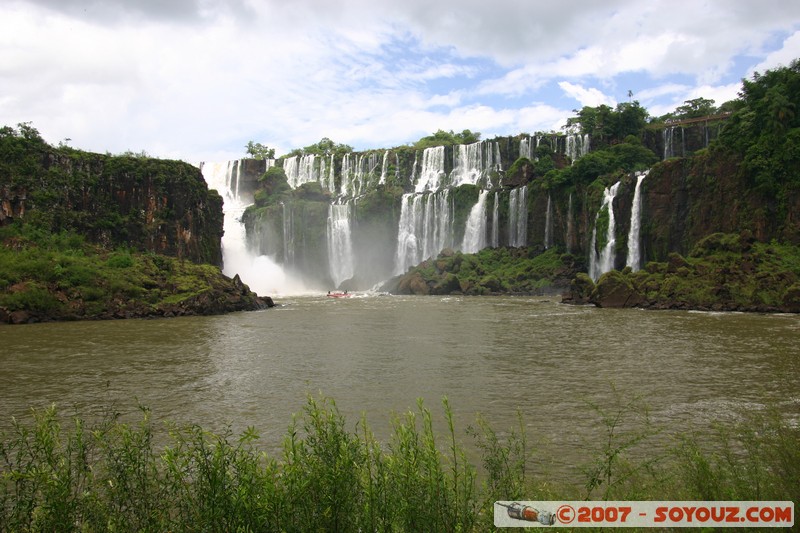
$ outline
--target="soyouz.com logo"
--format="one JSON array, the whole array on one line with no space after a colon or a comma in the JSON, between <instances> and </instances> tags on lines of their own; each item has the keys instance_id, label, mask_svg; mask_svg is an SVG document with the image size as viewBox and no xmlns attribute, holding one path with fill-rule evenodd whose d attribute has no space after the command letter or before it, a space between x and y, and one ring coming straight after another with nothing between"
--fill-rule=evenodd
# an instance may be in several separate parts
<instances>
[{"instance_id":1,"label":"soyouz.com logo","mask_svg":"<svg viewBox=\"0 0 800 533\"><path fill-rule=\"evenodd\" d=\"M794 503L790 501L496 501L494 507L494 526L501 527L700 527L792 527L794 523Z\"/></svg>"}]
</instances>

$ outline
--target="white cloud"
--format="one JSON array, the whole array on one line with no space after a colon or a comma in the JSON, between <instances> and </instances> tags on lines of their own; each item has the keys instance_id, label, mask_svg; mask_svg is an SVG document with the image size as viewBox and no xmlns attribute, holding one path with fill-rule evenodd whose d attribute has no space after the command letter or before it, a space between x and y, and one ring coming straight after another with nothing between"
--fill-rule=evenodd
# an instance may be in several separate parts
<instances>
[{"instance_id":1,"label":"white cloud","mask_svg":"<svg viewBox=\"0 0 800 533\"><path fill-rule=\"evenodd\" d=\"M583 106L595 107L601 105L616 106L616 100L604 94L599 90L595 88L585 88L579 85L564 81L557 83L567 95L576 100Z\"/></svg>"},{"instance_id":2,"label":"white cloud","mask_svg":"<svg viewBox=\"0 0 800 533\"><path fill-rule=\"evenodd\" d=\"M743 72L733 72L733 66L763 70L800 56L800 1L773 0L755 3L741 0L698 2L611 0L601 3L567 0L557 3L469 0L434 2L419 0L391 3L356 0L340 3L317 0L238 0L224 3L211 0L9 0L0 6L0 126L30 120L51 143L70 136L73 146L98 151L145 150L151 154L192 160L242 156L248 139L263 142L283 152L316 142L323 136L361 148L401 145L440 129L511 133L558 128L571 113L566 97L585 105L614 104L620 89L633 88L639 101L658 110L683 103L699 91L720 103L736 93Z\"/></svg>"},{"instance_id":3,"label":"white cloud","mask_svg":"<svg viewBox=\"0 0 800 533\"><path fill-rule=\"evenodd\" d=\"M800 31L796 31L784 40L781 48L770 53L758 64L753 67L747 74L746 78L750 78L756 72L762 73L768 70L783 66L788 67L794 59L800 59Z\"/></svg>"}]
</instances>

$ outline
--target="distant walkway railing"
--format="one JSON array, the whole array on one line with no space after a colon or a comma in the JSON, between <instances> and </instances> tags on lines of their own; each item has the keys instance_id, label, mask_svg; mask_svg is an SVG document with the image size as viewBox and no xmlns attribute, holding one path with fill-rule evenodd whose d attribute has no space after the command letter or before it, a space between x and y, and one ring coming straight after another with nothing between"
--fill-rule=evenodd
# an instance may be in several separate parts
<instances>
[{"instance_id":1,"label":"distant walkway railing","mask_svg":"<svg viewBox=\"0 0 800 533\"><path fill-rule=\"evenodd\" d=\"M680 120L669 120L665 122L646 125L647 129L661 129L667 127L679 126L704 122L710 122L727 119L732 114L729 112L724 113Z\"/></svg>"}]
</instances>

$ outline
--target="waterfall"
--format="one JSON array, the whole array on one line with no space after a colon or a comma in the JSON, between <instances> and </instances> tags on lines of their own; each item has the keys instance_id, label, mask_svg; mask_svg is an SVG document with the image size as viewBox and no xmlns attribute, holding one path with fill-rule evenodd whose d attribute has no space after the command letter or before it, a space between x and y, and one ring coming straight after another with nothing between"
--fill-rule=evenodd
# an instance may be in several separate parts
<instances>
[{"instance_id":1,"label":"waterfall","mask_svg":"<svg viewBox=\"0 0 800 533\"><path fill-rule=\"evenodd\" d=\"M588 134L581 135L577 134L566 135L566 146L565 150L566 154L572 162L584 156L589 152L590 146L590 135Z\"/></svg>"},{"instance_id":2,"label":"waterfall","mask_svg":"<svg viewBox=\"0 0 800 533\"><path fill-rule=\"evenodd\" d=\"M516 247L527 246L527 223L528 217L527 194L527 185L513 189L510 194L509 209L509 246Z\"/></svg>"},{"instance_id":3,"label":"waterfall","mask_svg":"<svg viewBox=\"0 0 800 533\"><path fill-rule=\"evenodd\" d=\"M326 188L327 188L329 192L334 193L335 191L335 173L334 156L330 154L328 161L328 168Z\"/></svg>"},{"instance_id":4,"label":"waterfall","mask_svg":"<svg viewBox=\"0 0 800 533\"><path fill-rule=\"evenodd\" d=\"M442 249L452 246L453 239L452 216L452 207L448 189L436 193L422 194L407 193L403 195L401 202L401 211L398 226L398 233L394 273L399 274L405 273L409 267L416 265L426 259L436 256Z\"/></svg>"},{"instance_id":5,"label":"waterfall","mask_svg":"<svg viewBox=\"0 0 800 533\"><path fill-rule=\"evenodd\" d=\"M332 203L329 207L327 223L327 238L330 275L336 288L344 281L352 278L354 274L354 264L351 231L352 210L350 201L339 204Z\"/></svg>"},{"instance_id":6,"label":"waterfall","mask_svg":"<svg viewBox=\"0 0 800 533\"><path fill-rule=\"evenodd\" d=\"M389 150L384 151L381 174L378 183L382 185L386 183L386 179L388 166L388 160Z\"/></svg>"},{"instance_id":7,"label":"waterfall","mask_svg":"<svg viewBox=\"0 0 800 533\"><path fill-rule=\"evenodd\" d=\"M501 160L498 142L480 141L472 144L454 146L453 163L453 169L450 175L450 186L455 187L465 184L479 185L481 180L485 180L484 186L490 187L490 173L501 171Z\"/></svg>"},{"instance_id":8,"label":"waterfall","mask_svg":"<svg viewBox=\"0 0 800 533\"><path fill-rule=\"evenodd\" d=\"M520 140L520 149L519 158L526 158L532 161L532 153L531 138L527 137Z\"/></svg>"},{"instance_id":9,"label":"waterfall","mask_svg":"<svg viewBox=\"0 0 800 533\"><path fill-rule=\"evenodd\" d=\"M673 156L672 143L672 139L674 127L667 127L662 131L663 145L663 161Z\"/></svg>"},{"instance_id":10,"label":"waterfall","mask_svg":"<svg viewBox=\"0 0 800 533\"><path fill-rule=\"evenodd\" d=\"M465 184L476 184L482 175L483 171L482 145L481 141L466 145L458 145L454 146L453 160L453 169L451 173L451 186L456 187Z\"/></svg>"},{"instance_id":11,"label":"waterfall","mask_svg":"<svg viewBox=\"0 0 800 533\"><path fill-rule=\"evenodd\" d=\"M641 199L640 188L643 181L649 172L647 171L637 174L637 183L635 189L632 207L631 216L630 228L628 236L628 252L625 266L629 266L634 271L638 271L641 267L640 233L641 217Z\"/></svg>"},{"instance_id":12,"label":"waterfall","mask_svg":"<svg viewBox=\"0 0 800 533\"><path fill-rule=\"evenodd\" d=\"M283 166L289 185L294 189L305 183L319 181L319 167L316 154L305 154L307 155L289 157L284 159Z\"/></svg>"},{"instance_id":13,"label":"waterfall","mask_svg":"<svg viewBox=\"0 0 800 533\"><path fill-rule=\"evenodd\" d=\"M342 196L353 197L362 194L366 189L378 165L377 160L377 154L360 154L350 153L343 155L342 162L340 194Z\"/></svg>"},{"instance_id":14,"label":"waterfall","mask_svg":"<svg viewBox=\"0 0 800 533\"><path fill-rule=\"evenodd\" d=\"M574 237L573 204L573 194L570 192L568 206L567 223L566 246L567 251L570 252L572 251L572 245Z\"/></svg>"},{"instance_id":15,"label":"waterfall","mask_svg":"<svg viewBox=\"0 0 800 533\"><path fill-rule=\"evenodd\" d=\"M577 149L574 135L566 135L566 144L565 153L572 163L577 159Z\"/></svg>"},{"instance_id":16,"label":"waterfall","mask_svg":"<svg viewBox=\"0 0 800 533\"><path fill-rule=\"evenodd\" d=\"M223 273L231 278L237 274L247 254L246 239L246 234L244 226L241 222L241 218L248 204L241 199L238 194L238 178L239 160L225 163L206 163L202 165L202 173L207 183L209 188L217 190L223 198L223 228L224 232L222 241L223 261Z\"/></svg>"},{"instance_id":17,"label":"waterfall","mask_svg":"<svg viewBox=\"0 0 800 533\"><path fill-rule=\"evenodd\" d=\"M553 218L551 197L548 193L545 228L545 249L549 249L553 246L553 242L552 227L553 223L552 218Z\"/></svg>"},{"instance_id":18,"label":"waterfall","mask_svg":"<svg viewBox=\"0 0 800 533\"><path fill-rule=\"evenodd\" d=\"M492 220L491 246L495 248L499 247L499 193L495 191L494 198L494 202Z\"/></svg>"},{"instance_id":19,"label":"waterfall","mask_svg":"<svg viewBox=\"0 0 800 533\"><path fill-rule=\"evenodd\" d=\"M481 190L477 201L471 210L466 223L464 237L462 243L461 250L465 253L475 253L486 247L486 199L489 193L489 190Z\"/></svg>"},{"instance_id":20,"label":"waterfall","mask_svg":"<svg viewBox=\"0 0 800 533\"><path fill-rule=\"evenodd\" d=\"M283 265L289 267L293 266L295 262L294 229L294 221L293 212L291 206L281 202L282 210L282 223L283 245Z\"/></svg>"},{"instance_id":21,"label":"waterfall","mask_svg":"<svg viewBox=\"0 0 800 533\"><path fill-rule=\"evenodd\" d=\"M589 273L593 280L596 282L602 274L613 269L615 261L615 220L613 208L613 201L616 195L620 182L618 182L613 185L605 189L603 201L595 219L595 225L592 235L592 241L590 251L590 266ZM597 223L604 208L608 212L608 226L606 234L606 243L602 250L598 253L596 249L597 243Z\"/></svg>"},{"instance_id":22,"label":"waterfall","mask_svg":"<svg viewBox=\"0 0 800 533\"><path fill-rule=\"evenodd\" d=\"M260 295L285 294L289 293L296 294L307 292L303 284L289 275L270 257L257 255L248 250L245 227L241 220L244 211L251 203L239 195L238 179L241 164L238 160L226 163L206 163L201 166L201 171L209 188L217 190L223 198L224 232L222 239L223 263L223 273L230 277L237 275L255 292ZM265 163L267 169L274 163L269 160Z\"/></svg>"},{"instance_id":23,"label":"waterfall","mask_svg":"<svg viewBox=\"0 0 800 533\"><path fill-rule=\"evenodd\" d=\"M444 165L445 150L443 146L426 148L423 152L422 166L414 192L421 193L427 191L437 191L441 186L441 179L445 176Z\"/></svg>"}]
</instances>

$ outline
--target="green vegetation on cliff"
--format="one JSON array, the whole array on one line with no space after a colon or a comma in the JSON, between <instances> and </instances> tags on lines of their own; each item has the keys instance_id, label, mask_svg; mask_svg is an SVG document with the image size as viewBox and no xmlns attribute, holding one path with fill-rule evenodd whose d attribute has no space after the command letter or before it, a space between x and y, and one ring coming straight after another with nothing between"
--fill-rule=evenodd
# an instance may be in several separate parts
<instances>
[{"instance_id":1,"label":"green vegetation on cliff","mask_svg":"<svg viewBox=\"0 0 800 533\"><path fill-rule=\"evenodd\" d=\"M570 254L563 254L553 248L538 254L534 248L501 248L485 248L474 255L445 250L435 259L427 260L386 284L385 289L392 293L403 294L439 295L448 294L485 295L506 293L529 294L540 294L562 289L577 272L578 260Z\"/></svg>"},{"instance_id":2,"label":"green vegetation on cliff","mask_svg":"<svg viewBox=\"0 0 800 533\"><path fill-rule=\"evenodd\" d=\"M218 313L256 308L263 304L237 279L231 280L223 276L216 266L191 262L153 253L141 253L126 248L108 249L86 242L82 236L73 232L49 233L30 225L16 224L0 228L0 322L22 323L55 320L102 319L139 317L153 317Z\"/></svg>"},{"instance_id":3,"label":"green vegetation on cliff","mask_svg":"<svg viewBox=\"0 0 800 533\"><path fill-rule=\"evenodd\" d=\"M49 147L30 124L20 124L18 128L0 127L0 322L22 323L52 320L96 319L214 313L257 308L265 305L238 280L225 277L221 272L222 198L214 191L210 191L198 169L185 163L130 155L116 156L88 153L66 147Z\"/></svg>"},{"instance_id":4,"label":"green vegetation on cliff","mask_svg":"<svg viewBox=\"0 0 800 533\"><path fill-rule=\"evenodd\" d=\"M198 168L183 162L125 155L115 156L85 152L67 147L53 147L47 144L30 124L20 124L17 129L6 127L0 128L0 225L16 220L49 232L74 231L84 236L90 241L109 247L122 246L186 258L199 263L221 264L220 240L222 233L222 198L214 191L209 190Z\"/></svg>"},{"instance_id":5,"label":"green vegetation on cliff","mask_svg":"<svg viewBox=\"0 0 800 533\"><path fill-rule=\"evenodd\" d=\"M722 311L800 312L800 247L786 244L756 242L748 232L742 235L715 233L701 240L687 258L673 252L667 262L650 262L641 271L633 272L628 268L621 271L612 271L602 275L595 286L586 275L575 279L565 300L577 303L593 303L602 307L639 307L661 309L692 309Z\"/></svg>"}]
</instances>

